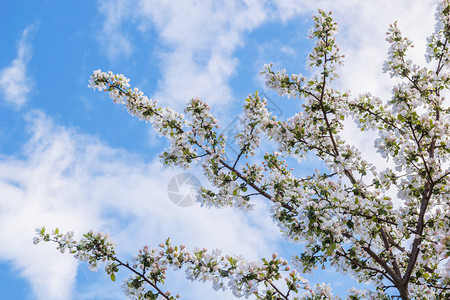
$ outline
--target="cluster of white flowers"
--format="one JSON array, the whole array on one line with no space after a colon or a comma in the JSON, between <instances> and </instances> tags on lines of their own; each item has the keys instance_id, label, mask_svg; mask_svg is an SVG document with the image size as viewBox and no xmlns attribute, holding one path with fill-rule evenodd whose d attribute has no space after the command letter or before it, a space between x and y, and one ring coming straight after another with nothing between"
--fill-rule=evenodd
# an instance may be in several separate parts
<instances>
[{"instance_id":1,"label":"cluster of white flowers","mask_svg":"<svg viewBox=\"0 0 450 300\"><path fill-rule=\"evenodd\" d=\"M286 96L294 98L298 97L300 95L299 90L301 90L307 78L301 74L293 74L289 77L290 76L286 74L286 70L284 68L276 73L272 71L273 63L270 64L266 64L261 72L260 71L261 75L265 75L265 80L266 86L275 90L279 93L280 96Z\"/></svg>"},{"instance_id":2,"label":"cluster of white flowers","mask_svg":"<svg viewBox=\"0 0 450 300\"><path fill-rule=\"evenodd\" d=\"M114 265L110 264L114 261L115 249L114 251L115 243L110 239L109 235L98 232L90 231L82 236L84 237L78 241L74 240L74 232L71 231L64 234L60 233L59 229L57 228L50 233L47 233L45 227L36 228L36 235L34 238L35 245L41 241L51 241L56 242L61 253L67 252L74 254L75 258L81 261L88 262L90 271L97 271L99 262L107 262L107 273L111 275L114 270Z\"/></svg>"},{"instance_id":3,"label":"cluster of white flowers","mask_svg":"<svg viewBox=\"0 0 450 300\"><path fill-rule=\"evenodd\" d=\"M272 64L265 65L263 71L267 86L282 95L303 100L303 110L285 121L279 120L267 111L267 102L256 94L248 96L244 105L243 128L236 136L239 149L237 157L231 162L225 158L225 138L218 133L218 122L209 111L209 106L198 99L192 99L183 115L157 105L140 91L129 87L129 80L122 75L95 71L91 78L90 87L109 93L114 102L125 104L131 114L152 123L156 131L170 140L170 148L161 155L164 164L188 167L195 160L202 160L204 174L214 186L214 190L201 187L200 200L204 206L233 206L246 210L253 206L252 196L262 196L270 201L272 217L286 238L293 242L305 243L304 251L292 259L296 269L307 273L320 266L332 265L336 270L350 275L360 281L373 282L377 291L350 291L347 299L390 299L389 289L393 287L402 299L435 299L449 297L450 273L450 180L450 111L441 92L450 88L449 63L450 9L449 0L443 0L438 8L436 33L428 40L428 58L434 69L421 68L406 58L407 50L413 43L402 35L396 23L390 26L387 38L390 46L384 70L402 81L394 87L392 99L385 103L370 94L365 94L353 99L329 86L338 76L336 70L343 60L335 41L337 26L330 14L320 10L309 36L317 41L307 61L313 72L310 78L299 74L287 75L285 70L274 72ZM95 269L103 251L98 245L112 250L106 256L108 274L114 275L119 265L136 271L124 285L128 296L176 298L159 290L156 285L164 280L168 267L185 268L189 279L213 282L214 289L231 288L236 296L276 297L286 299L295 294L302 299L333 299L327 285L319 285L313 290L295 271L285 276L288 292L282 292L274 286L283 270L288 271L287 262L276 257L256 263L249 263L238 257L221 256L218 251L197 250L190 254L184 247L173 247L169 240L158 249L143 248L130 266L117 261L108 240L102 235L90 233L80 245L73 241L73 234L53 233L53 238L41 231L34 242L55 240L60 250L70 249ZM378 131L375 147L384 158L393 160L395 169L379 170L363 158L359 150L341 136L345 118L352 118L362 131ZM328 171L297 178L284 159L291 156L299 161L312 153L323 161ZM256 154L264 134L277 144L276 152L266 153L259 163ZM398 208L394 208L393 201L385 192L396 187ZM308 291L298 295L299 285Z\"/></svg>"},{"instance_id":4,"label":"cluster of white flowers","mask_svg":"<svg viewBox=\"0 0 450 300\"><path fill-rule=\"evenodd\" d=\"M427 39L428 44L427 47L427 54L426 56L427 62L441 60L443 65L448 65L450 62L450 55L449 48L447 42L449 36L450 26L450 16L448 12L450 8L450 1L444 0L439 2L438 8L435 15L436 20L435 33Z\"/></svg>"},{"instance_id":5,"label":"cluster of white flowers","mask_svg":"<svg viewBox=\"0 0 450 300\"><path fill-rule=\"evenodd\" d=\"M244 110L244 115L242 119L243 127L242 131L236 135L236 139L241 150L241 155L249 156L253 156L255 153L255 149L259 148L260 144L261 132L261 127L260 125L261 119L267 119L268 117L267 109L265 108L267 105L267 101L259 97L258 93L255 93L255 95L249 95L245 101Z\"/></svg>"},{"instance_id":6,"label":"cluster of white flowers","mask_svg":"<svg viewBox=\"0 0 450 300\"><path fill-rule=\"evenodd\" d=\"M405 37L403 37L397 25L397 21L389 26L386 39L390 44L388 52L388 58L385 62L383 69L384 72L390 72L391 77L398 76L409 76L411 70L417 71L417 66L413 64L411 60L405 59L408 48L413 47L412 41Z\"/></svg>"},{"instance_id":7,"label":"cluster of white flowers","mask_svg":"<svg viewBox=\"0 0 450 300\"><path fill-rule=\"evenodd\" d=\"M336 71L337 67L342 64L342 59L344 56L339 53L339 49L335 43L335 36L338 31L338 26L331 16L332 12L325 12L320 9L318 15L313 16L314 26L310 31L308 37L315 40L315 45L309 55L307 64L311 69L316 68L320 69L321 78L326 80L331 81L339 77Z\"/></svg>"},{"instance_id":8,"label":"cluster of white flowers","mask_svg":"<svg viewBox=\"0 0 450 300\"><path fill-rule=\"evenodd\" d=\"M321 285L311 288L307 280L300 276L296 271L291 269L288 262L274 253L270 259L263 259L258 262L248 262L239 256L222 256L220 250L195 249L190 253L184 245L173 246L169 238L157 248L143 247L130 263L119 260L115 255L114 243L110 240L108 235L91 231L84 235L80 241L73 240L73 232L65 234L60 234L58 229L48 234L43 226L36 230L35 244L41 240L57 242L59 249L68 249L77 259L88 263L91 270L96 271L100 262L105 262L105 271L114 280L119 268L126 268L132 271L133 275L124 280L123 288L126 295L133 299L178 299L180 295L172 296L170 292L164 292L160 289L166 278L166 273L169 268L185 270L187 279L194 281L211 282L215 290L223 290L230 289L236 297L243 297L255 296L261 299L270 296L280 299L287 299L291 296L301 296L297 299L318 299L315 295L332 295L329 286ZM333 298L319 298L323 299L335 299Z\"/></svg>"}]
</instances>

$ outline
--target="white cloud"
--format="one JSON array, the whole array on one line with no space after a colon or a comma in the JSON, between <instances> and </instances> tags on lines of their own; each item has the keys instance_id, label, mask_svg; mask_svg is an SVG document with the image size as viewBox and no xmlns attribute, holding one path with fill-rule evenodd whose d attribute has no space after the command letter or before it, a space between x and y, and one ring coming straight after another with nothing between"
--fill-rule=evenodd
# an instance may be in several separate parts
<instances>
[{"instance_id":1,"label":"white cloud","mask_svg":"<svg viewBox=\"0 0 450 300\"><path fill-rule=\"evenodd\" d=\"M99 40L102 46L102 48L107 54L110 60L116 60L122 57L128 58L133 51L131 43L122 31L122 22L128 19L128 12L132 3L132 0L113 0L109 1L99 1L99 9L101 13L105 15L105 20L103 23L102 32L99 36Z\"/></svg>"},{"instance_id":2,"label":"white cloud","mask_svg":"<svg viewBox=\"0 0 450 300\"><path fill-rule=\"evenodd\" d=\"M158 86L153 96L163 103L180 108L193 97L199 97L212 104L225 105L232 100L232 91L229 86L228 80L234 73L238 62L233 55L238 46L242 45L242 35L260 25L267 17L267 12L260 1L227 1L223 2L211 1L147 1L143 0L129 1L114 0L101 4L100 10L106 17L103 33L106 39L111 39L108 49L129 49L119 45L131 45L129 40L124 40L115 48L116 43L112 40L118 36L122 38L124 34L120 29L123 20L132 20L141 31L145 34L147 30L152 29L156 31L158 38L151 43L157 43L167 50L158 54L160 60L161 78L158 82ZM114 6L122 8L119 14Z\"/></svg>"},{"instance_id":3,"label":"white cloud","mask_svg":"<svg viewBox=\"0 0 450 300\"><path fill-rule=\"evenodd\" d=\"M32 47L29 41L33 32L36 28L36 25L29 25L22 33L22 35L18 45L17 57L12 61L10 65L0 70L0 90L3 95L4 100L12 104L17 108L19 108L25 103L32 88L32 83L31 79L27 77L27 65L31 58L32 54Z\"/></svg>"},{"instance_id":4,"label":"white cloud","mask_svg":"<svg viewBox=\"0 0 450 300\"><path fill-rule=\"evenodd\" d=\"M244 33L255 28L263 22L267 17L261 1L226 1L222 2L212 1L188 1L178 2L156 1L140 1L143 22L151 22L157 31L162 44L170 49L161 55L162 78L158 83L158 88L154 96L161 101L170 105L176 105L187 102L191 97L199 97L212 104L223 106L232 101L232 91L229 86L228 80L234 73L239 61L233 56L235 50L242 45L242 38Z\"/></svg>"},{"instance_id":5,"label":"white cloud","mask_svg":"<svg viewBox=\"0 0 450 300\"><path fill-rule=\"evenodd\" d=\"M32 112L27 118L31 136L22 153L15 157L5 156L0 158L0 259L10 261L19 274L30 282L37 299L71 299L78 266L72 256L59 254L54 245L44 244L32 245L35 227L43 225L50 229L58 227L64 230L74 230L79 234L90 229L108 231L119 246L119 253L128 258L144 245L155 246L170 236L175 243L184 243L190 248L196 247L221 248L227 253L241 254L250 259L270 255L278 240L278 231L268 215L266 206L248 215L231 209L210 210L195 206L184 208L178 207L168 200L166 189L168 182L179 170L164 169L158 162L145 162L138 156L122 150L112 149L93 138L56 125L41 112ZM208 284L194 286L188 293L205 299L216 294ZM211 295L206 297L197 295Z\"/></svg>"}]
</instances>

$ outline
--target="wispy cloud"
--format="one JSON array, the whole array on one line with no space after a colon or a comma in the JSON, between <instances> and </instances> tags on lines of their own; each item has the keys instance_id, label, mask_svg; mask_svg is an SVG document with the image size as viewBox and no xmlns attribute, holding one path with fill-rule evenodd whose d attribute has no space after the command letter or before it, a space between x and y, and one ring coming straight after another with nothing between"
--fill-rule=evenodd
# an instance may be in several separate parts
<instances>
[{"instance_id":1,"label":"wispy cloud","mask_svg":"<svg viewBox=\"0 0 450 300\"><path fill-rule=\"evenodd\" d=\"M234 73L239 62L234 56L234 52L242 43L244 33L252 30L261 24L267 17L267 12L260 1L227 1L223 2L205 1L176 1L112 0L101 4L100 10L105 16L104 28L103 32L105 40L110 39L108 49L130 49L122 53L128 53L133 50L131 42L126 39L120 26L127 20L131 20L144 35L149 30L155 30L157 38L151 42L159 44L164 51L158 53L161 76L153 96L164 103L180 108L193 97L199 97L213 104L227 104L233 97L228 80ZM118 37L122 40L119 44L113 40ZM120 7L119 11L113 6Z\"/></svg>"},{"instance_id":2,"label":"wispy cloud","mask_svg":"<svg viewBox=\"0 0 450 300\"><path fill-rule=\"evenodd\" d=\"M99 36L99 40L105 53L107 54L110 60L116 60L122 58L128 58L131 54L133 50L131 43L122 30L122 23L125 21L129 21L130 13L131 9L130 4L132 4L133 0L112 0L108 1L99 1L99 11L105 16L105 20L103 23L102 31Z\"/></svg>"},{"instance_id":3,"label":"wispy cloud","mask_svg":"<svg viewBox=\"0 0 450 300\"><path fill-rule=\"evenodd\" d=\"M210 103L224 106L233 100L233 93L229 85L229 80L234 74L239 62L234 53L238 47L243 45L243 35L257 27L268 18L262 2L256 1L226 1L222 2L206 1L195 1L173 2L161 1L156 4L148 1L141 1L142 22L151 21L156 29L163 44L171 49L160 55L161 60L162 76L158 83L158 88L154 95L158 99L171 105L175 105L186 102L193 97L199 97Z\"/></svg>"},{"instance_id":4,"label":"wispy cloud","mask_svg":"<svg viewBox=\"0 0 450 300\"><path fill-rule=\"evenodd\" d=\"M32 136L18 157L0 157L0 259L10 261L19 274L30 282L37 299L71 299L78 265L70 255L60 255L54 245L46 244L32 245L32 238L36 227L43 225L50 229L56 227L66 230L74 230L79 234L90 229L106 231L118 242L120 255L130 259L142 245L155 246L170 236L176 243L184 243L191 249L195 247L222 248L228 254L242 254L251 259L270 255L278 240L277 229L268 215L266 207L261 207L255 212L248 215L231 209L210 210L195 206L184 208L176 206L169 200L166 189L170 180L179 170L164 169L157 161L146 163L138 156L125 151L111 148L92 137L56 125L41 112L36 111L27 115L27 122ZM194 299L206 299L214 297L215 293L209 286L197 285L197 289L189 290ZM167 282L182 281L178 285L183 286L185 279L179 276ZM206 294L211 296L197 296Z\"/></svg>"},{"instance_id":5,"label":"wispy cloud","mask_svg":"<svg viewBox=\"0 0 450 300\"><path fill-rule=\"evenodd\" d=\"M34 24L27 27L22 33L21 39L18 44L17 57L12 61L10 65L0 70L0 90L3 95L4 100L19 109L28 99L28 95L32 88L32 80L27 75L27 65L32 56L32 47L30 40L33 33L36 29L38 25Z\"/></svg>"}]
</instances>

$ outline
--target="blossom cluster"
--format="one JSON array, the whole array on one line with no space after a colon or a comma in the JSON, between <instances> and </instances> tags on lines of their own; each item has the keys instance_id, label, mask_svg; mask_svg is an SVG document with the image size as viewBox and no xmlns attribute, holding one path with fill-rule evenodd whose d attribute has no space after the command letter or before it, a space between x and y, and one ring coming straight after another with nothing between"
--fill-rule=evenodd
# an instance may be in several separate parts
<instances>
[{"instance_id":1,"label":"blossom cluster","mask_svg":"<svg viewBox=\"0 0 450 300\"><path fill-rule=\"evenodd\" d=\"M161 287L166 279L167 271L171 268L175 270L184 269L187 279L194 281L211 282L215 290L225 290L230 289L235 297L244 297L255 296L259 299L291 299L291 298L308 300L317 299L337 299L331 292L331 288L326 285L318 285L311 287L306 279L300 276L296 270L291 270L288 262L274 253L270 259L262 259L257 262L248 262L239 256L222 255L220 250L195 249L190 253L184 245L174 246L169 238L157 248L143 247L130 263L122 261L116 257L114 246L108 235L91 231L84 235L82 239L78 241L74 240L72 231L62 235L57 228L50 233L49 234L44 227L36 229L35 244L41 241L51 241L57 243L61 252L68 250L77 259L88 263L91 271L97 271L100 263L105 262L105 271L114 282L119 268L126 268L134 274L124 281L123 288L127 296L133 299L176 299L182 297L178 294L173 297L170 292L163 292Z\"/></svg>"},{"instance_id":2,"label":"blossom cluster","mask_svg":"<svg viewBox=\"0 0 450 300\"><path fill-rule=\"evenodd\" d=\"M335 36L338 31L338 25L331 16L332 12L327 12L319 10L317 15L313 16L314 25L310 30L308 38L315 40L315 45L308 57L307 67L320 69L321 77L330 82L339 77L336 71L337 67L343 63L342 60L345 57L339 53L339 48L335 42Z\"/></svg>"},{"instance_id":3,"label":"blossom cluster","mask_svg":"<svg viewBox=\"0 0 450 300\"><path fill-rule=\"evenodd\" d=\"M51 241L58 243L57 249L62 253L68 252L74 254L75 258L81 261L87 262L91 271L97 271L100 262L107 262L107 273L110 274L112 279L114 280L114 273L118 271L115 269L115 265L113 264L115 252L114 247L117 245L110 239L109 235L98 232L90 231L82 236L84 237L77 242L74 238L74 232L70 231L64 234L60 232L58 228L54 229L51 233L46 232L45 227L36 228L36 235L33 241L35 245L42 241L48 242Z\"/></svg>"},{"instance_id":4,"label":"blossom cluster","mask_svg":"<svg viewBox=\"0 0 450 300\"><path fill-rule=\"evenodd\" d=\"M450 5L450 1L445 0L439 2L438 8L435 15L436 20L435 33L428 38L427 53L426 57L428 62L441 60L442 66L450 64L450 59L449 47L447 46L448 40L450 33L450 19L449 15Z\"/></svg>"}]
</instances>

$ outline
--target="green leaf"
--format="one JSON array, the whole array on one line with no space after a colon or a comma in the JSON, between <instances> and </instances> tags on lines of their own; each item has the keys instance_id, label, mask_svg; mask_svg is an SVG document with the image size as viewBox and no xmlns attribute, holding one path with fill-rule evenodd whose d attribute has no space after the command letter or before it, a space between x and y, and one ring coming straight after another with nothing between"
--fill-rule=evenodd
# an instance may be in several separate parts
<instances>
[{"instance_id":1,"label":"green leaf","mask_svg":"<svg viewBox=\"0 0 450 300\"><path fill-rule=\"evenodd\" d=\"M115 273L112 273L110 276L111 280L114 281L116 280Z\"/></svg>"}]
</instances>

